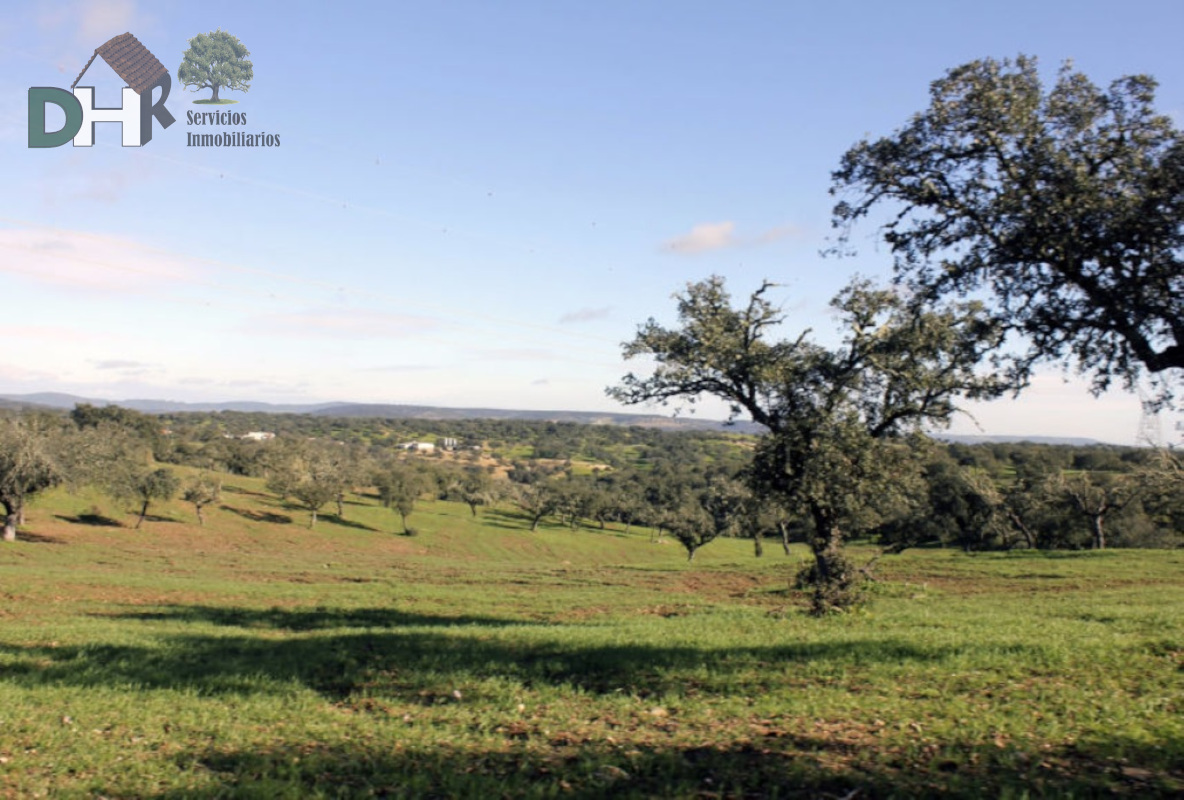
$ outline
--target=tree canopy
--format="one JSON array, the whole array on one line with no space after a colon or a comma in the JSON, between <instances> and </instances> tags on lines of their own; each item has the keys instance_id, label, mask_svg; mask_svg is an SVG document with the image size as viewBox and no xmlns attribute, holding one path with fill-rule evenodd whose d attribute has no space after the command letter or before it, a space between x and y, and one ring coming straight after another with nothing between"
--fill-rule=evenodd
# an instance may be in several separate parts
<instances>
[{"instance_id":1,"label":"tree canopy","mask_svg":"<svg viewBox=\"0 0 1184 800\"><path fill-rule=\"evenodd\" d=\"M848 243L852 225L880 207L890 214L879 230L895 257L896 276L912 289L921 303L985 290L993 317L1025 341L1007 355L1013 380L1022 387L1037 362L1048 360L1075 364L1101 392L1117 379L1128 389L1149 374L1162 402L1171 397L1171 376L1184 369L1184 134L1153 107L1156 82L1149 76L1124 76L1102 90L1066 62L1046 93L1034 58L1021 56L1014 61L986 59L959 66L931 85L931 105L890 136L858 143L846 152L833 176L834 223L841 231L838 250Z\"/></svg>"}]
</instances>

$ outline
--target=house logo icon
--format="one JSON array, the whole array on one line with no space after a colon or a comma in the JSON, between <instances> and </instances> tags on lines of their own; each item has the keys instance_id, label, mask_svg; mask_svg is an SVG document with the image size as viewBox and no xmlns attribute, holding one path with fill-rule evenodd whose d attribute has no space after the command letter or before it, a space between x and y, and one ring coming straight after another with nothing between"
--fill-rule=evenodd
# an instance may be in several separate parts
<instances>
[{"instance_id":1,"label":"house logo icon","mask_svg":"<svg viewBox=\"0 0 1184 800\"><path fill-rule=\"evenodd\" d=\"M131 33L125 33L111 39L96 49L69 91L54 87L33 87L28 90L28 148L51 148L61 146L71 141L75 147L88 147L94 144L96 122L121 123L123 147L139 147L151 141L153 117L166 129L176 121L164 105L171 88L171 77L161 62ZM123 88L121 106L112 108L95 107L94 86L77 86L98 56L128 85ZM46 106L53 104L65 113L65 122L58 131L46 131ZM153 92L158 86L162 90L156 103L152 101Z\"/></svg>"}]
</instances>

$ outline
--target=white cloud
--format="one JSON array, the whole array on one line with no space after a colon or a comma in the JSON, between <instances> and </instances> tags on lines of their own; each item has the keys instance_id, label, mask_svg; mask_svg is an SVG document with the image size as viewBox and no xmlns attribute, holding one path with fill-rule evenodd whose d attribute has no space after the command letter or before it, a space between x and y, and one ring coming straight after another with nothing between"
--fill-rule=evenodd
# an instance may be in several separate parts
<instances>
[{"instance_id":1,"label":"white cloud","mask_svg":"<svg viewBox=\"0 0 1184 800\"><path fill-rule=\"evenodd\" d=\"M730 221L714 223L704 223L694 226L689 233L677 237L666 242L663 249L680 254L693 254L725 248L736 244L735 233L735 223Z\"/></svg>"},{"instance_id":2,"label":"white cloud","mask_svg":"<svg viewBox=\"0 0 1184 800\"><path fill-rule=\"evenodd\" d=\"M663 250L677 254L690 255L732 247L767 244L786 238L801 236L803 232L800 227L792 224L779 225L754 235L744 236L737 235L735 222L730 221L695 224L689 233L671 239L664 243Z\"/></svg>"}]
</instances>

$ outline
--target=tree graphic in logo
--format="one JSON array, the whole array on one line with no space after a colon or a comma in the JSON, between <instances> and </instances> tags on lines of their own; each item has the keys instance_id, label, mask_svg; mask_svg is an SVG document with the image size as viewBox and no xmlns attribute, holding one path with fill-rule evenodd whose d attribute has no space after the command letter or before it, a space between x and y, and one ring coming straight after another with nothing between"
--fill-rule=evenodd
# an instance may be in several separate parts
<instances>
[{"instance_id":1,"label":"tree graphic in logo","mask_svg":"<svg viewBox=\"0 0 1184 800\"><path fill-rule=\"evenodd\" d=\"M177 77L183 85L196 91L207 88L212 89L212 96L206 100L194 100L195 103L224 104L238 102L219 98L219 88L226 88L231 90L248 91L253 75L253 64L246 58L251 54L237 37L220 29L213 32L198 35L189 40L190 46L183 55L183 60L177 72Z\"/></svg>"}]
</instances>

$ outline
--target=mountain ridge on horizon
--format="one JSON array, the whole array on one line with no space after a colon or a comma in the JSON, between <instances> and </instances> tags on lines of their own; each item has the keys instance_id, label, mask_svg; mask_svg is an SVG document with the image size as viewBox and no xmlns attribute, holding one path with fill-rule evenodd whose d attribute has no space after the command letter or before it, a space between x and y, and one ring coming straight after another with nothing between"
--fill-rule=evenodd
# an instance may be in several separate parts
<instances>
[{"instance_id":1,"label":"mountain ridge on horizon","mask_svg":"<svg viewBox=\"0 0 1184 800\"><path fill-rule=\"evenodd\" d=\"M246 413L285 413L348 417L384 417L396 419L453 420L481 418L535 420L592 424L632 425L684 430L721 430L745 433L758 433L764 429L754 423L740 420L730 423L720 420L633 413L628 412L467 408L406 404L359 403L343 401L299 404L281 404L253 401L191 402L133 398L122 400L90 398L59 392L0 395L0 403L9 407L26 406L68 410L80 403L103 406L114 405L150 414L230 411Z\"/></svg>"},{"instance_id":2,"label":"mountain ridge on horizon","mask_svg":"<svg viewBox=\"0 0 1184 800\"><path fill-rule=\"evenodd\" d=\"M763 427L749 421L738 420L733 423L717 420L623 412L606 412L446 407L410 404L359 403L342 401L298 404L282 404L254 401L195 402L146 399L106 400L56 392L42 392L26 394L0 394L0 408L36 407L68 410L80 403L95 405L115 405L150 414L229 411L242 413L307 414L343 417L384 417L394 419L448 420L483 419L529 420L589 424L634 425L672 430L715 430L754 434L762 432ZM958 434L934 433L933 438L946 442L970 444L1024 442L1079 446L1103 445L1122 446L1088 437L1076 437L1010 434Z\"/></svg>"}]
</instances>

